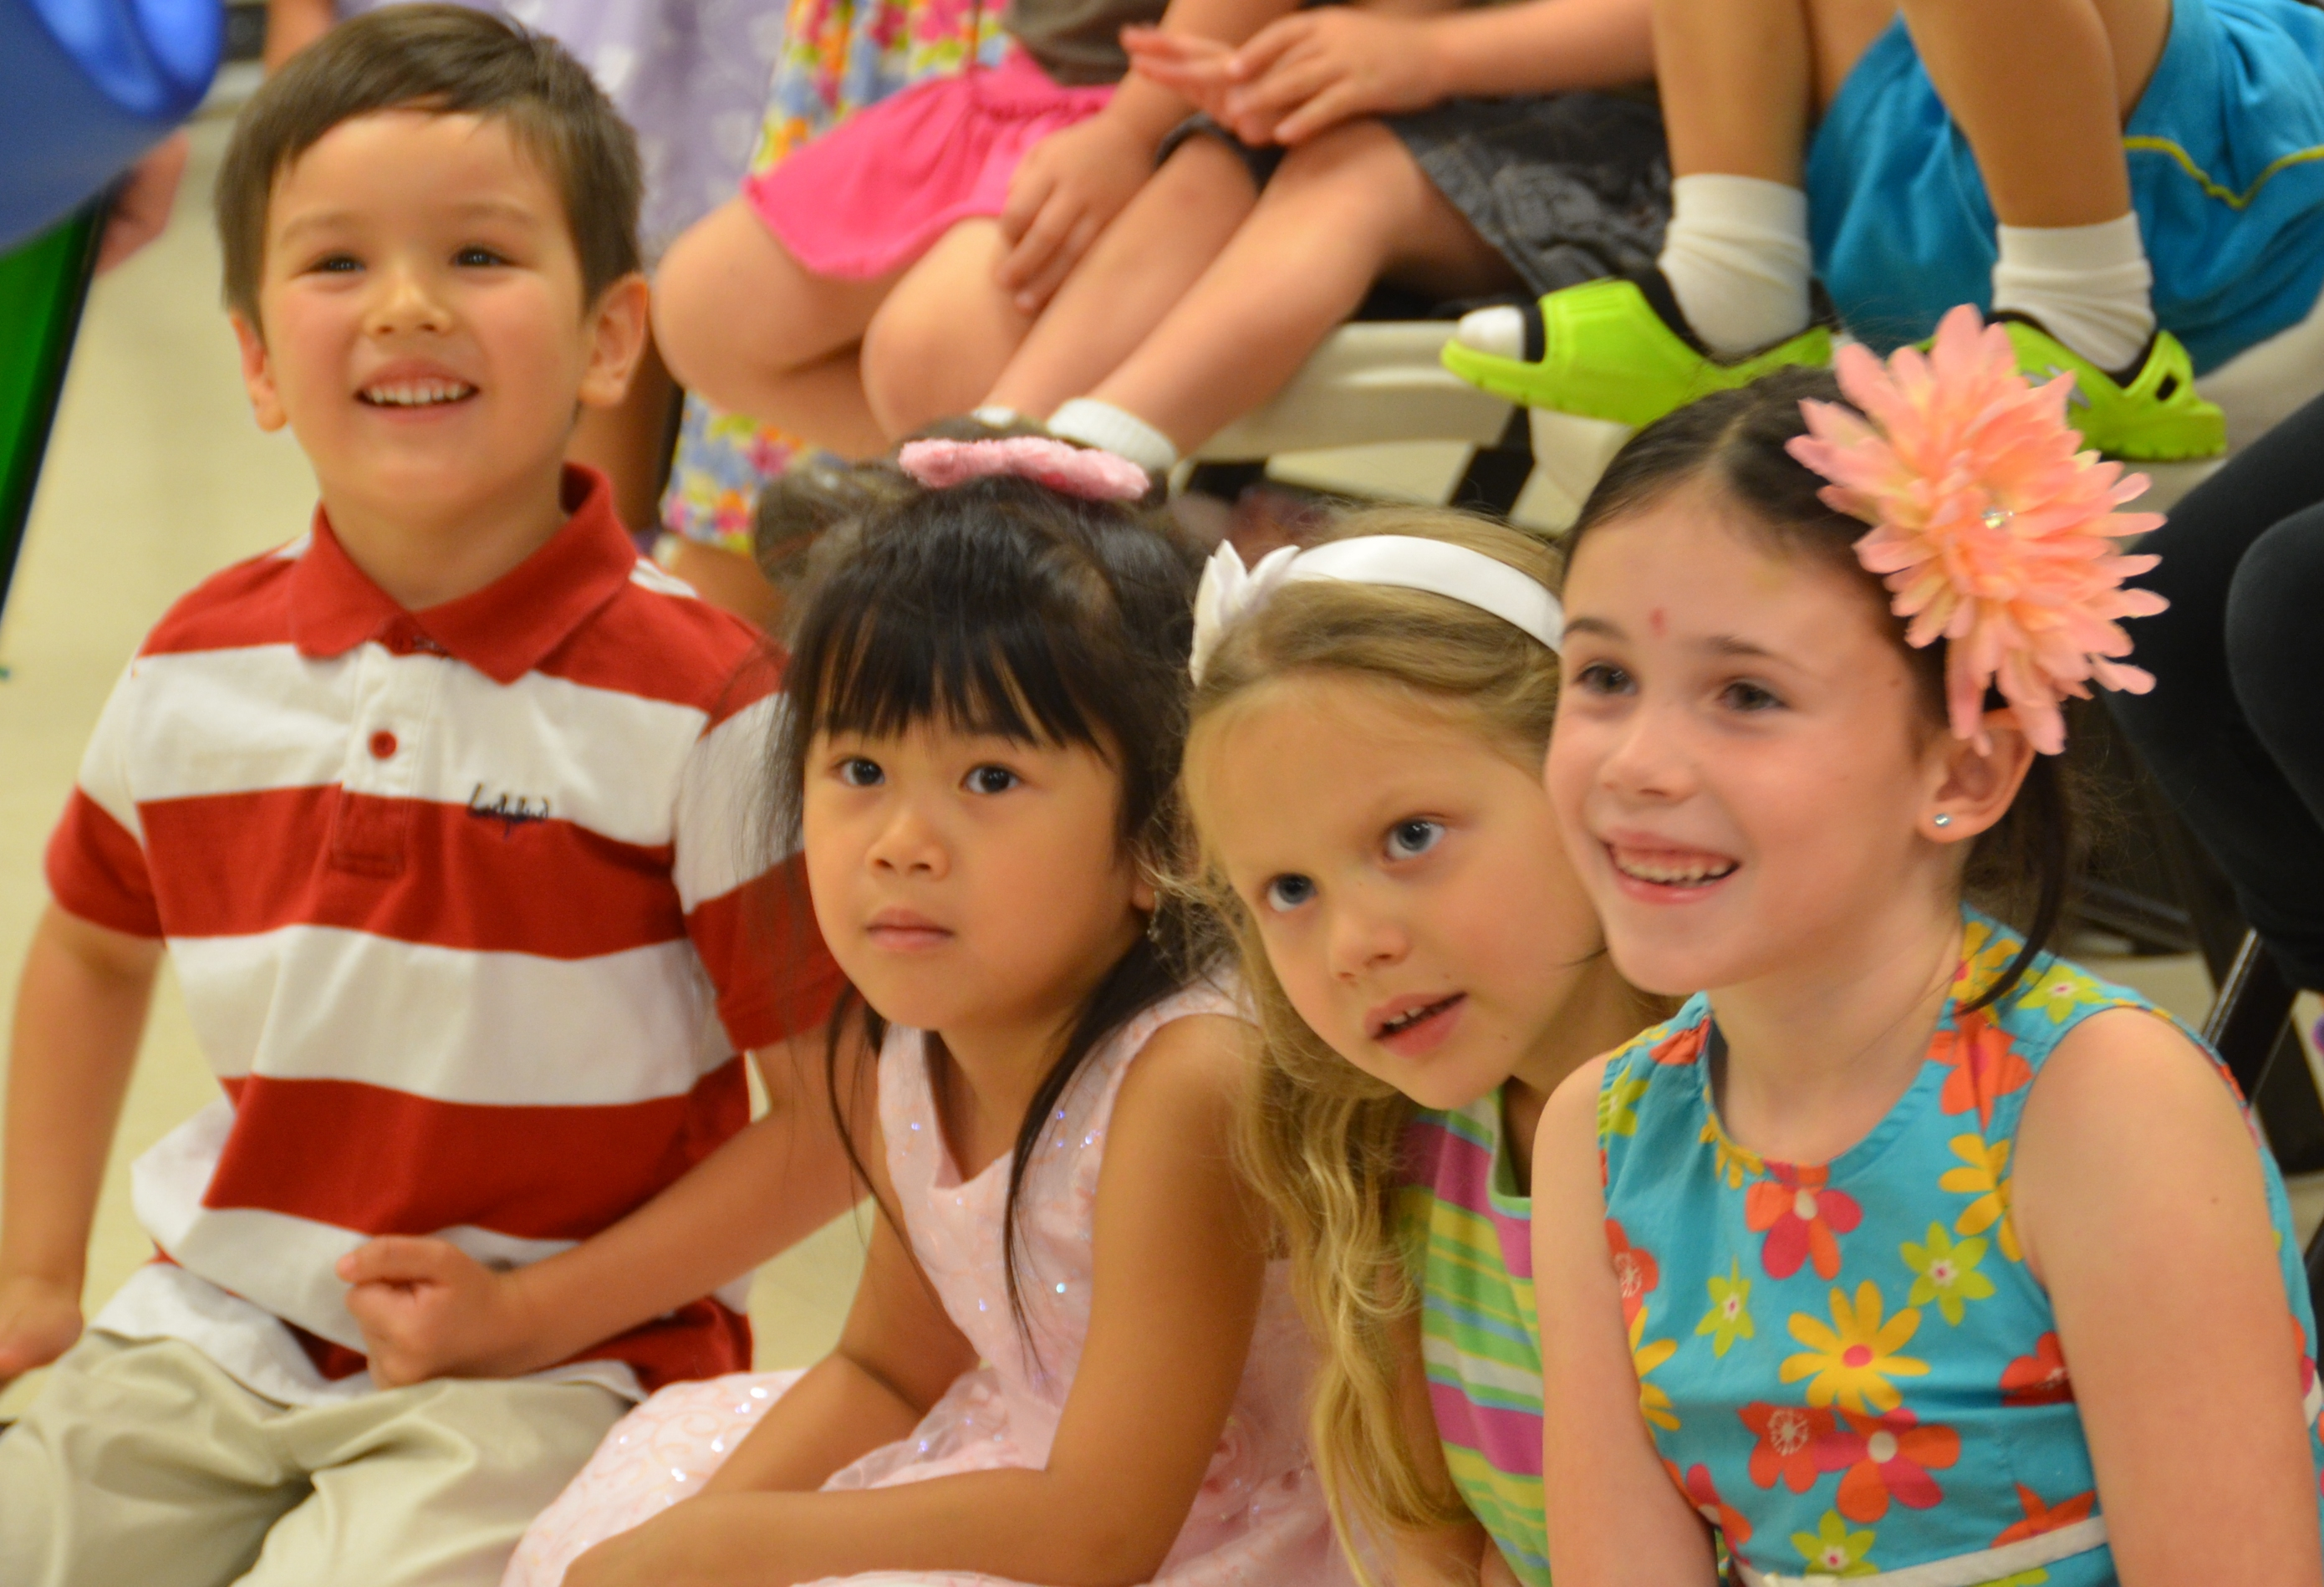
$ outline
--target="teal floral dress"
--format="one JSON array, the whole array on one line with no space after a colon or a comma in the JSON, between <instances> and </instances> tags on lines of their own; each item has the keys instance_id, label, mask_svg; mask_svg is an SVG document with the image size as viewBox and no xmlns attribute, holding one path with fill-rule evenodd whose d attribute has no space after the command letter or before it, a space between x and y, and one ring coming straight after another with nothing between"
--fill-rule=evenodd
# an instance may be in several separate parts
<instances>
[{"instance_id":1,"label":"teal floral dress","mask_svg":"<svg viewBox=\"0 0 2324 1587\"><path fill-rule=\"evenodd\" d=\"M1968 912L1961 967L1918 1077L1869 1136L1828 1165L1766 1160L1728 1138L1711 1102L1709 1056L1720 1039L1701 995L1609 1061L1598 1103L1609 1238L1646 1420L1673 1480L1715 1528L1748 1587L1853 1577L1918 1587L2095 1587L2116 1581L2090 1462L2048 1296L2023 1262L2010 1213L2012 1155L2020 1116L2036 1075L2064 1035L2094 1012L2153 1005L2045 954L1996 1005L1958 1013L1995 981L2021 945L2004 927ZM2322 1460L2314 1323L2281 1176L2262 1151L2286 1289L2287 1325L2298 1328L2311 1449Z\"/></svg>"}]
</instances>

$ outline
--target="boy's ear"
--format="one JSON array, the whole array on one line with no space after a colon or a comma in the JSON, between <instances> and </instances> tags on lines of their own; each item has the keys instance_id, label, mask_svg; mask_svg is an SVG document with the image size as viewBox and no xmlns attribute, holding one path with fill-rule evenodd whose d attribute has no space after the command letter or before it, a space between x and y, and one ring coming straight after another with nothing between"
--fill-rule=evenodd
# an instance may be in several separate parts
<instances>
[{"instance_id":1,"label":"boy's ear","mask_svg":"<svg viewBox=\"0 0 2324 1587\"><path fill-rule=\"evenodd\" d=\"M257 328L238 310L230 311L229 319L239 344L243 374L256 421L262 430L271 433L281 429L287 424L287 415L275 383L266 346Z\"/></svg>"},{"instance_id":2,"label":"boy's ear","mask_svg":"<svg viewBox=\"0 0 2324 1587\"><path fill-rule=\"evenodd\" d=\"M1997 824L2007 811L2029 771L2036 752L2008 709L1987 712L1981 723L1981 741L1962 741L1942 733L1939 779L1918 822L1923 835L1940 843L1963 841L1976 837Z\"/></svg>"},{"instance_id":3,"label":"boy's ear","mask_svg":"<svg viewBox=\"0 0 2324 1587\"><path fill-rule=\"evenodd\" d=\"M650 289L644 276L632 272L609 284L589 313L590 354L577 394L584 407L612 408L622 401L646 347L649 333Z\"/></svg>"}]
</instances>

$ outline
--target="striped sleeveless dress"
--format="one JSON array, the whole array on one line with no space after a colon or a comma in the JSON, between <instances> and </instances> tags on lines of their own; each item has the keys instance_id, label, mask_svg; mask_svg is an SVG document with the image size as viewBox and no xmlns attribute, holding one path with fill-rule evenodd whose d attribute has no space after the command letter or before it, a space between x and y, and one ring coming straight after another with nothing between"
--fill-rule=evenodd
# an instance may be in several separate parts
<instances>
[{"instance_id":1,"label":"striped sleeveless dress","mask_svg":"<svg viewBox=\"0 0 2324 1587\"><path fill-rule=\"evenodd\" d=\"M1398 1204L1402 1226L1417 1261L1423 1301L1423 1346L1432 1405L1448 1469L1461 1495L1526 1587L1549 1587L1542 1495L1543 1387L1530 1241L1530 1198L1521 1194L1505 1131L1501 1093L1498 1089L1461 1110L1416 1114L1406 1137L1406 1183Z\"/></svg>"}]
</instances>

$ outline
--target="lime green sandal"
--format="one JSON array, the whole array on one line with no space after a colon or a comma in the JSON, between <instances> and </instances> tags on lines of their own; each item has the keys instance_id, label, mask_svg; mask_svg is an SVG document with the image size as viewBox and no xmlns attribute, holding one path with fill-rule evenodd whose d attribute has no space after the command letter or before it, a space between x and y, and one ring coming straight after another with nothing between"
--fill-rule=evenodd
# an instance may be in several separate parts
<instances>
[{"instance_id":1,"label":"lime green sandal","mask_svg":"<svg viewBox=\"0 0 2324 1587\"><path fill-rule=\"evenodd\" d=\"M2015 350L2020 372L2037 383L2064 373L2074 375L2077 387L2069 401L2067 419L2090 447L2107 456L2131 461L2173 461L2216 457L2227 449L2223 411L2196 392L2190 358L2181 344L2168 332L2157 331L2133 378L2126 384L2076 353L2031 320L2004 317L2003 323Z\"/></svg>"},{"instance_id":2,"label":"lime green sandal","mask_svg":"<svg viewBox=\"0 0 2324 1587\"><path fill-rule=\"evenodd\" d=\"M1537 319L1528 317L1527 359L1512 358L1481 351L1453 338L1440 355L1446 369L1491 393L1528 407L1552 409L1642 428L1678 408L1714 392L1741 387L1784 366L1826 366L1831 356L1831 330L1821 323L1771 347L1731 363L1717 361L1674 327L1675 303L1665 318L1637 281L1609 278L1559 291L1540 299Z\"/></svg>"}]
</instances>

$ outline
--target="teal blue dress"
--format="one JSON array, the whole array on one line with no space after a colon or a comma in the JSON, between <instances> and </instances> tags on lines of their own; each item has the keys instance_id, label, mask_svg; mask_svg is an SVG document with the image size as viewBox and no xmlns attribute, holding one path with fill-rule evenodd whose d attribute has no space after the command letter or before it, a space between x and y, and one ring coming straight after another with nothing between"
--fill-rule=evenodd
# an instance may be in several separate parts
<instances>
[{"instance_id":1,"label":"teal blue dress","mask_svg":"<svg viewBox=\"0 0 2324 1587\"><path fill-rule=\"evenodd\" d=\"M2199 375L2306 318L2324 291L2324 13L2299 0L2174 0L2167 42L2123 134L2132 199L2153 273L2153 303L2160 324L2185 344ZM1954 304L1989 305L1997 225L1974 152L1927 76L1901 15L1853 67L1809 145L1805 172L1815 268L1849 329L1879 350L1927 337Z\"/></svg>"},{"instance_id":2,"label":"teal blue dress","mask_svg":"<svg viewBox=\"0 0 2324 1587\"><path fill-rule=\"evenodd\" d=\"M2034 1077L2064 1035L2094 1012L2151 1003L2044 954L1996 1005L1960 1014L2016 954L2021 941L1988 918L1968 913L1958 980L1914 1084L1868 1137L1828 1165L1793 1165L1763 1158L1727 1138L1711 1103L1709 1058L1720 1039L1702 996L1614 1056L1606 1067L1599 1104L1608 1223L1646 1420L1673 1478L1718 1531L1749 1587L1911 1572L1912 1587L2096 1587L2116 1581L2090 1461L2049 1298L2023 1262L2009 1213L2015 1134ZM2281 1177L2264 1150L2269 1210L2279 1238L2288 1326L2297 1324L2311 1452L2324 1471L2314 1321Z\"/></svg>"}]
</instances>

